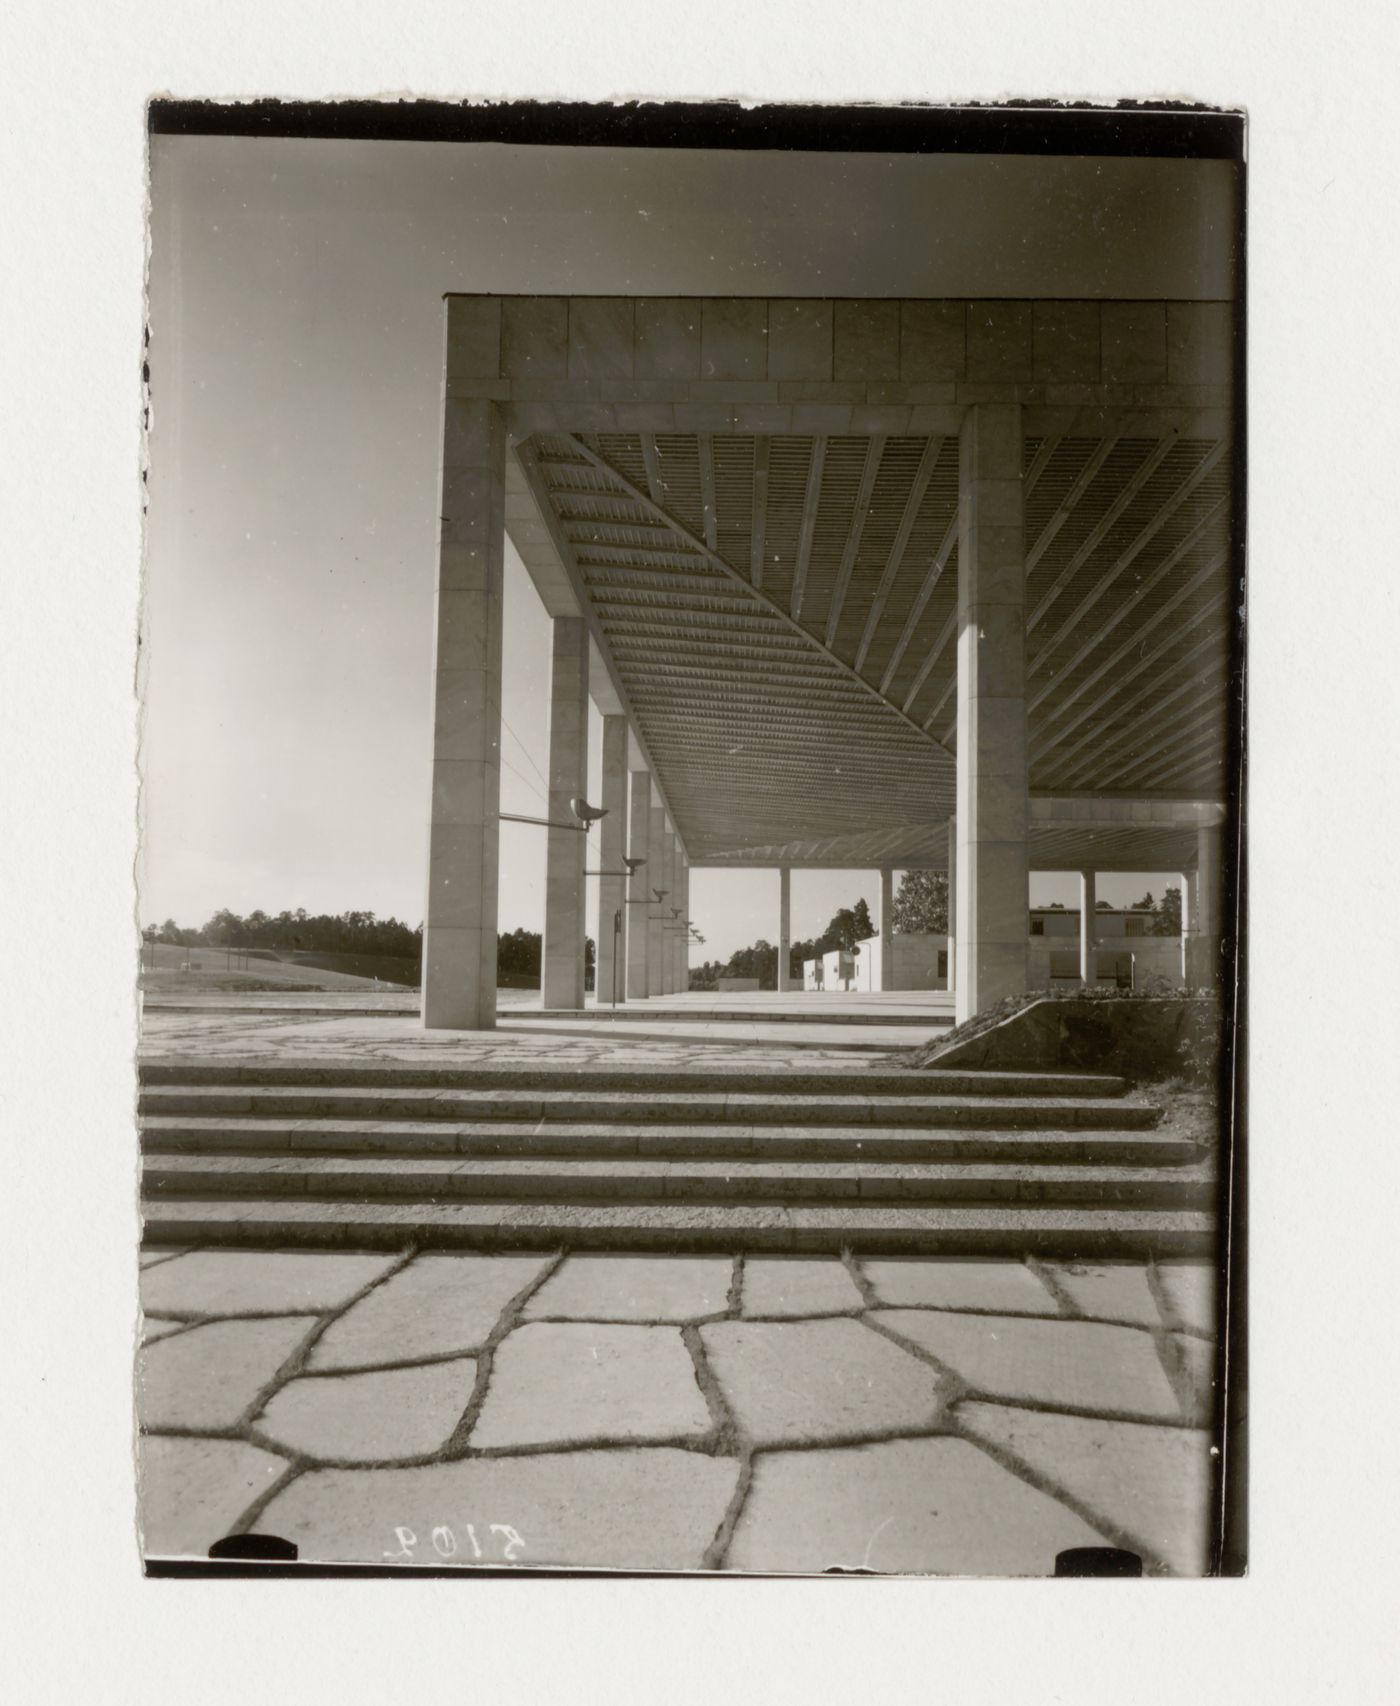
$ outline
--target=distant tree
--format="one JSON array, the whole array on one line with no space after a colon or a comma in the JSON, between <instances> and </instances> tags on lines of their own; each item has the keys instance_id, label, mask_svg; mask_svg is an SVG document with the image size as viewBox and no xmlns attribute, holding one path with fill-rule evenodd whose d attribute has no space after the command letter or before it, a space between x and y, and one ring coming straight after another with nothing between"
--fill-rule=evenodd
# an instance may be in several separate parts
<instances>
[{"instance_id":1,"label":"distant tree","mask_svg":"<svg viewBox=\"0 0 1400 1706\"><path fill-rule=\"evenodd\" d=\"M539 976L542 962L542 939L539 933L518 928L511 932L499 934L497 951L498 973L532 977Z\"/></svg>"},{"instance_id":2,"label":"distant tree","mask_svg":"<svg viewBox=\"0 0 1400 1706\"><path fill-rule=\"evenodd\" d=\"M718 976L741 978L757 978L762 989L775 989L777 981L777 965L778 951L776 946L761 938L751 946L736 951Z\"/></svg>"},{"instance_id":3,"label":"distant tree","mask_svg":"<svg viewBox=\"0 0 1400 1706\"><path fill-rule=\"evenodd\" d=\"M896 933L913 934L922 933L947 934L949 928L948 879L945 873L923 870L903 872L893 905L893 928Z\"/></svg>"},{"instance_id":4,"label":"distant tree","mask_svg":"<svg viewBox=\"0 0 1400 1706\"><path fill-rule=\"evenodd\" d=\"M1114 910L1110 902L1102 899L1096 900L1096 911L1101 912Z\"/></svg>"},{"instance_id":5,"label":"distant tree","mask_svg":"<svg viewBox=\"0 0 1400 1706\"><path fill-rule=\"evenodd\" d=\"M869 940L876 932L866 900L862 897L857 902L853 911L855 935L855 941Z\"/></svg>"},{"instance_id":6,"label":"distant tree","mask_svg":"<svg viewBox=\"0 0 1400 1706\"><path fill-rule=\"evenodd\" d=\"M848 953L853 949L860 938L857 929L856 914L852 908L842 908L830 919L822 938L832 946Z\"/></svg>"},{"instance_id":7,"label":"distant tree","mask_svg":"<svg viewBox=\"0 0 1400 1706\"><path fill-rule=\"evenodd\" d=\"M1160 899L1154 899L1150 891L1134 904L1133 910L1148 911L1153 914L1151 933L1157 936L1180 936L1182 929L1182 895L1179 887L1169 885Z\"/></svg>"}]
</instances>

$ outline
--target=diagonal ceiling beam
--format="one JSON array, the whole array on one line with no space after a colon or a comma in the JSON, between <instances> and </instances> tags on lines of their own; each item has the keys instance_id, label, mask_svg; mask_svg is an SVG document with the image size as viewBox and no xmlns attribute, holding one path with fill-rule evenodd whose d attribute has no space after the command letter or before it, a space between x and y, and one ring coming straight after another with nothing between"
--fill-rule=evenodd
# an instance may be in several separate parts
<instances>
[{"instance_id":1,"label":"diagonal ceiling beam","mask_svg":"<svg viewBox=\"0 0 1400 1706\"><path fill-rule=\"evenodd\" d=\"M851 579L863 532L870 510L874 487L886 440L884 435L876 435L869 440L864 468L853 509L850 528L834 585L825 631L825 643L828 649L834 646L844 603Z\"/></svg>"},{"instance_id":2,"label":"diagonal ceiling beam","mask_svg":"<svg viewBox=\"0 0 1400 1706\"><path fill-rule=\"evenodd\" d=\"M1153 704L1126 724L1121 721L1122 709L1115 715L1113 732L1099 744L1093 754L1071 762L1064 754L1060 757L1055 771L1066 778L1065 786L1072 787L1111 755L1139 740L1148 729L1166 728L1194 710L1194 703L1166 715L1168 708L1189 695L1220 694L1224 689L1225 659L1217 658L1208 669L1188 678L1172 691L1159 697L1152 687ZM1178 660L1178 670L1185 660Z\"/></svg>"},{"instance_id":3,"label":"diagonal ceiling beam","mask_svg":"<svg viewBox=\"0 0 1400 1706\"><path fill-rule=\"evenodd\" d=\"M1211 523L1228 507L1228 500L1222 499L1212 512L1198 524L1136 588L1056 673L1060 678L1076 670L1108 636L1195 548ZM1054 689L1056 683L1053 678L1029 699L1028 712L1036 710ZM1029 666L1034 674L1048 660L1043 650Z\"/></svg>"},{"instance_id":4,"label":"diagonal ceiling beam","mask_svg":"<svg viewBox=\"0 0 1400 1706\"><path fill-rule=\"evenodd\" d=\"M1172 613L1182 603L1206 586L1226 565L1226 555L1223 551L1159 608L1143 625L1112 653L1047 716L1047 725L1064 715L1089 689L1141 647L1147 635ZM1217 614L1212 606L1207 605L1169 634L1151 651L1142 655L1134 666L1112 686L1107 697L1111 699L1115 693L1137 677L1200 621ZM1033 759L1058 743L1098 708L1098 702L1092 702L1074 720L1058 730L1047 729L1034 744Z\"/></svg>"},{"instance_id":5,"label":"diagonal ceiling beam","mask_svg":"<svg viewBox=\"0 0 1400 1706\"><path fill-rule=\"evenodd\" d=\"M1151 774L1158 766L1145 767L1160 754L1170 754L1193 738L1208 722L1213 728L1223 729L1225 694L1218 692L1212 695L1209 703L1193 702L1181 707L1173 714L1163 718L1155 732L1126 753L1120 752L1110 767L1095 776L1097 786L1108 788L1134 773ZM1195 689L1198 683L1192 682L1190 686Z\"/></svg>"},{"instance_id":6,"label":"diagonal ceiling beam","mask_svg":"<svg viewBox=\"0 0 1400 1706\"><path fill-rule=\"evenodd\" d=\"M1172 747L1160 761L1141 774L1141 786L1155 785L1179 770L1195 768L1212 761L1212 750L1215 754L1214 762L1223 762L1227 752L1227 723L1223 705L1211 708L1209 724L1203 716L1200 732Z\"/></svg>"},{"instance_id":7,"label":"diagonal ceiling beam","mask_svg":"<svg viewBox=\"0 0 1400 1706\"><path fill-rule=\"evenodd\" d=\"M1210 653L1218 653L1220 648L1219 636L1208 632L1176 660L1174 667L1178 670L1185 669ZM1144 716L1149 719L1154 715L1158 683L1149 681L1115 708L1115 720L1134 710L1145 701L1153 700ZM1099 730L1090 729L1069 747L1058 749L1058 762L1065 763L1099 740Z\"/></svg>"},{"instance_id":8,"label":"diagonal ceiling beam","mask_svg":"<svg viewBox=\"0 0 1400 1706\"><path fill-rule=\"evenodd\" d=\"M697 441L700 485L702 502L704 539L709 551L717 551L719 518L718 518L712 436L708 434L700 434Z\"/></svg>"},{"instance_id":9,"label":"diagonal ceiling beam","mask_svg":"<svg viewBox=\"0 0 1400 1706\"><path fill-rule=\"evenodd\" d=\"M937 659L941 657L957 628L958 612L956 607L950 614L925 667L931 669ZM954 670L942 693L925 720L924 726L928 727L937 719L956 687L957 681L956 664Z\"/></svg>"},{"instance_id":10,"label":"diagonal ceiling beam","mask_svg":"<svg viewBox=\"0 0 1400 1706\"><path fill-rule=\"evenodd\" d=\"M959 515L956 509L937 551L924 582L912 605L903 629L888 662L880 683L880 693L886 694L925 608L943 573L959 536Z\"/></svg>"},{"instance_id":11,"label":"diagonal ceiling beam","mask_svg":"<svg viewBox=\"0 0 1400 1706\"><path fill-rule=\"evenodd\" d=\"M1116 437L1103 439L1087 461L1071 487L1026 555L1026 574L1028 578L1050 544L1068 519L1118 442Z\"/></svg>"},{"instance_id":12,"label":"diagonal ceiling beam","mask_svg":"<svg viewBox=\"0 0 1400 1706\"><path fill-rule=\"evenodd\" d=\"M650 752L603 627L588 595L571 544L564 533L548 495L548 484L536 462L534 440L512 445L518 464L534 497L535 505L568 577L592 639L597 647L624 713L639 752L685 851L685 839L678 824L662 779Z\"/></svg>"},{"instance_id":13,"label":"diagonal ceiling beam","mask_svg":"<svg viewBox=\"0 0 1400 1706\"><path fill-rule=\"evenodd\" d=\"M791 594L791 614L795 620L801 620L815 527L820 498L827 444L825 436L819 436L814 439L807 479L800 533Z\"/></svg>"},{"instance_id":14,"label":"diagonal ceiling beam","mask_svg":"<svg viewBox=\"0 0 1400 1706\"><path fill-rule=\"evenodd\" d=\"M934 436L928 439L911 487L901 520L873 599L854 661L856 671L861 672L899 569L943 443L943 438Z\"/></svg>"},{"instance_id":15,"label":"diagonal ceiling beam","mask_svg":"<svg viewBox=\"0 0 1400 1706\"><path fill-rule=\"evenodd\" d=\"M1174 434L1160 439L1144 459L1108 509L1073 553L1030 613L1027 624L1028 632L1035 629L1063 590L1135 499L1178 441Z\"/></svg>"},{"instance_id":16,"label":"diagonal ceiling beam","mask_svg":"<svg viewBox=\"0 0 1400 1706\"><path fill-rule=\"evenodd\" d=\"M620 471L575 435L568 441L596 468L673 529L677 536L689 543L735 583L746 588L757 602L778 618L791 633L798 635L809 648L827 658L844 679L853 682L932 746L939 747L939 743L854 669L796 621L761 589L754 588L749 580L723 557L708 547L679 520L662 506L654 503Z\"/></svg>"},{"instance_id":17,"label":"diagonal ceiling beam","mask_svg":"<svg viewBox=\"0 0 1400 1706\"><path fill-rule=\"evenodd\" d=\"M1224 451L1223 443L1216 447L1166 501L1158 512L1114 562L1051 638L1043 644L1036 660L1043 658L1064 640L1136 559L1166 523L1207 477L1217 464ZM1206 513L1171 554L1171 561L1176 562L1197 542L1208 527L1228 512L1230 499L1225 495Z\"/></svg>"},{"instance_id":18,"label":"diagonal ceiling beam","mask_svg":"<svg viewBox=\"0 0 1400 1706\"><path fill-rule=\"evenodd\" d=\"M1023 486L1023 500L1029 499L1050 461L1062 442L1062 435L1052 435L1043 439L1024 477Z\"/></svg>"},{"instance_id":19,"label":"diagonal ceiling beam","mask_svg":"<svg viewBox=\"0 0 1400 1706\"><path fill-rule=\"evenodd\" d=\"M957 609L955 604L914 678L903 703L904 710L908 711L941 659L957 623ZM924 726L931 722L944 701L940 700L933 713Z\"/></svg>"},{"instance_id":20,"label":"diagonal ceiling beam","mask_svg":"<svg viewBox=\"0 0 1400 1706\"><path fill-rule=\"evenodd\" d=\"M762 590L766 545L767 505L769 468L769 438L760 434L754 440L752 488L752 515L750 579L754 588Z\"/></svg>"},{"instance_id":21,"label":"diagonal ceiling beam","mask_svg":"<svg viewBox=\"0 0 1400 1706\"><path fill-rule=\"evenodd\" d=\"M641 433L640 440L644 468L649 491L654 501L659 504L665 502L665 488L661 473L660 460L654 433Z\"/></svg>"}]
</instances>

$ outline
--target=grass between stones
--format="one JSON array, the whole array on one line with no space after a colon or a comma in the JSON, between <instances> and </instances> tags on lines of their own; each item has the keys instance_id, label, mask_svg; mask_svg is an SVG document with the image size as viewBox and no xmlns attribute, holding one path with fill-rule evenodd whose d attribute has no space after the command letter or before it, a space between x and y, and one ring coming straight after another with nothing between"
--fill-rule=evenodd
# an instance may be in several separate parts
<instances>
[{"instance_id":1,"label":"grass between stones","mask_svg":"<svg viewBox=\"0 0 1400 1706\"><path fill-rule=\"evenodd\" d=\"M902 1309L938 1310L937 1302L893 1304L882 1299L856 1253L848 1248L829 1259L845 1268L861 1299L852 1310L781 1316L783 1323L854 1318L890 1345L933 1370L939 1378L937 1404L923 1426L865 1430L841 1439L759 1448L750 1439L707 1354L700 1325L723 1320L756 1320L743 1314L746 1254L736 1251L724 1309L687 1320L640 1320L635 1325L678 1327L712 1423L704 1435L664 1441L594 1441L513 1448L474 1449L470 1439L490 1390L496 1350L523 1321L528 1303L569 1258L567 1248L541 1255L539 1269L505 1305L477 1355L476 1379L464 1411L442 1446L431 1454L392 1462L395 1469L487 1457L497 1459L583 1451L631 1451L664 1445L735 1461L736 1479L729 1503L703 1554L703 1569L723 1570L750 1494L756 1458L768 1451L847 1449L899 1439L951 1435L965 1440L1015 1478L1060 1503L1112 1543L1140 1552L1150 1573L1171 1573L1166 1544L1154 1544L1152 1535L1134 1534L1114 1510L1094 1508L1060 1479L959 1423L959 1406L973 1402L1127 1428L1142 1426L1139 1418L979 1392L963 1375L899 1332L887 1318ZM1029 1258L1023 1263L1056 1304L1056 1314L1023 1317L1045 1323L1078 1321L1133 1329L1150 1337L1181 1414L1169 1427L1197 1431L1212 1427L1215 1407L1205 1369L1208 1336L1179 1321L1155 1264L1146 1263L1147 1282L1162 1317L1157 1323L1128 1322L1079 1309L1052 1264ZM260 1432L257 1420L278 1390L305 1373L315 1345L334 1323L417 1259L418 1247L409 1246L380 1274L334 1308L324 1311L265 1385L247 1402L234 1427L213 1434L181 1429L149 1430L153 1434L242 1441L284 1459L286 1470L247 1506L229 1532L251 1531L274 1500L303 1473L342 1467L372 1474L385 1465L341 1464L306 1454ZM175 1322L182 1333L212 1320L242 1318L209 1314ZM1004 1305L983 1310L960 1307L942 1312L960 1315L1008 1315ZM443 1360L427 1355L394 1366L406 1369ZM1193 1338L1201 1354L1187 1357L1182 1342ZM317 1380L333 1382L344 1375L318 1370ZM463 1252L463 1261L491 1261L491 1256ZM871 1318L875 1309L885 1314L885 1322Z\"/></svg>"}]
</instances>

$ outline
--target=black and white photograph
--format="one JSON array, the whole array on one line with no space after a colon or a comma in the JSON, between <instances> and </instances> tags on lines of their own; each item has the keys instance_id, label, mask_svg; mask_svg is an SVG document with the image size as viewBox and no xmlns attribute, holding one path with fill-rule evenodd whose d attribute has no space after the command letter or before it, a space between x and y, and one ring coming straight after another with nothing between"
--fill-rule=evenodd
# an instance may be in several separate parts
<instances>
[{"instance_id":1,"label":"black and white photograph","mask_svg":"<svg viewBox=\"0 0 1400 1706\"><path fill-rule=\"evenodd\" d=\"M2 1695L30 1706L399 1706L1013 1706L1388 1701L1396 1670L1395 1231L1396 712L1397 363L1393 8L1181 1L1164 15L1088 0L871 0L870 5L478 0L16 0L1 14L0 873L8 951L0 978Z\"/></svg>"},{"instance_id":2,"label":"black and white photograph","mask_svg":"<svg viewBox=\"0 0 1400 1706\"><path fill-rule=\"evenodd\" d=\"M1243 1391L1241 1058L1234 1044L1242 959L1244 115L1225 111L820 110L155 104L150 107L148 541L142 621L140 1534L148 1567L240 1555L337 1566L1021 1577L1090 1574L1196 1577L1242 1570L1245 1443L1224 1374Z\"/></svg>"}]
</instances>

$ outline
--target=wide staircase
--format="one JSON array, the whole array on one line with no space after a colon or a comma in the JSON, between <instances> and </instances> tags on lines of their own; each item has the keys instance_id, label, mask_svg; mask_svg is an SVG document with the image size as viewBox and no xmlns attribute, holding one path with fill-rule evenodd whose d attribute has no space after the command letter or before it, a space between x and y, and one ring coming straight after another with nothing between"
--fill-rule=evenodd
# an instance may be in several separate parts
<instances>
[{"instance_id":1,"label":"wide staircase","mask_svg":"<svg viewBox=\"0 0 1400 1706\"><path fill-rule=\"evenodd\" d=\"M1212 1247L1216 1188L1209 1160L1190 1139L1157 1129L1161 1112L1109 1075L928 1071L859 1066L838 1070L669 1069L285 1063L251 1064L168 1060L143 1064L140 1102L146 1242L155 1245L210 1243L271 1247L605 1248L671 1250L873 1251L1087 1256L1208 1253Z\"/></svg>"}]
</instances>

